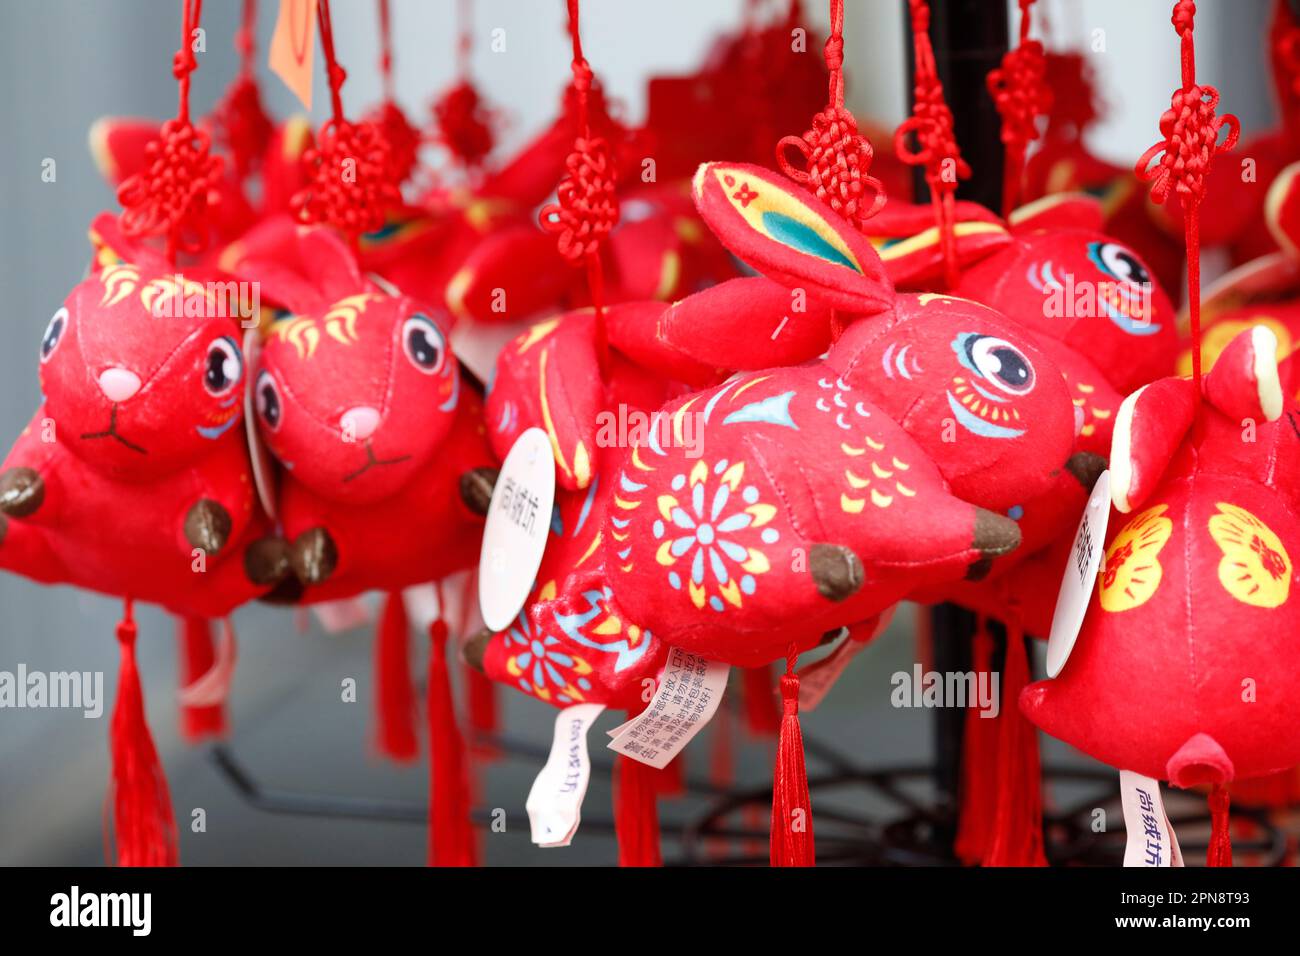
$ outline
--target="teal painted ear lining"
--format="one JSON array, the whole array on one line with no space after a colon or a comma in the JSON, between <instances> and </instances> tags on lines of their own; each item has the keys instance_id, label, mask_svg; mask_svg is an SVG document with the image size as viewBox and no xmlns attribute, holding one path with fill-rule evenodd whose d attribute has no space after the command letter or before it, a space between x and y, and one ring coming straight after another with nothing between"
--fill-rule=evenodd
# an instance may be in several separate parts
<instances>
[{"instance_id":1,"label":"teal painted ear lining","mask_svg":"<svg viewBox=\"0 0 1300 956\"><path fill-rule=\"evenodd\" d=\"M860 269L842 253L828 242L811 227L782 213L770 210L762 212L761 217L762 224L771 237L782 244L804 254L810 255L850 269L856 273L862 274Z\"/></svg>"}]
</instances>

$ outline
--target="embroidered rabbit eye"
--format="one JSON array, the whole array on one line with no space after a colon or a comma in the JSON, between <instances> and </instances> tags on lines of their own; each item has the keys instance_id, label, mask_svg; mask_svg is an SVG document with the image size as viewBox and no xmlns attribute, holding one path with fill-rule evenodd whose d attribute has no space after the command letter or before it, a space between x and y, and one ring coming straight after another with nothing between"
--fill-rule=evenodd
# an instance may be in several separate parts
<instances>
[{"instance_id":1,"label":"embroidered rabbit eye","mask_svg":"<svg viewBox=\"0 0 1300 956\"><path fill-rule=\"evenodd\" d=\"M1119 244L1111 242L1099 243L1090 244L1089 253L1094 263L1103 271L1119 281L1142 285L1150 282L1150 276L1145 267L1130 250Z\"/></svg>"},{"instance_id":2,"label":"embroidered rabbit eye","mask_svg":"<svg viewBox=\"0 0 1300 956\"><path fill-rule=\"evenodd\" d=\"M48 324L42 339L40 350L41 363L47 361L51 356L61 341L69 321L69 312L65 306L56 312Z\"/></svg>"},{"instance_id":3,"label":"embroidered rabbit eye","mask_svg":"<svg viewBox=\"0 0 1300 956\"><path fill-rule=\"evenodd\" d=\"M278 430L282 419L282 404L278 386L269 372L263 371L258 378L255 395L256 409L259 417L269 430L274 431Z\"/></svg>"},{"instance_id":4,"label":"embroidered rabbit eye","mask_svg":"<svg viewBox=\"0 0 1300 956\"><path fill-rule=\"evenodd\" d=\"M967 347L970 360L981 375L1002 391L1017 395L1027 394L1034 388L1035 378L1033 367L1028 358L1014 346L1004 340L987 336L981 336L971 339Z\"/></svg>"},{"instance_id":5,"label":"embroidered rabbit eye","mask_svg":"<svg viewBox=\"0 0 1300 956\"><path fill-rule=\"evenodd\" d=\"M407 319L403 324L401 333L404 352L413 365L420 371L426 374L434 374L441 370L446 352L446 344L443 335L434 322L424 315L416 314Z\"/></svg>"},{"instance_id":6,"label":"embroidered rabbit eye","mask_svg":"<svg viewBox=\"0 0 1300 956\"><path fill-rule=\"evenodd\" d=\"M241 353L233 338L223 336L210 344L205 360L203 377L205 389L214 396L222 396L229 393L242 378L243 370L243 361Z\"/></svg>"}]
</instances>

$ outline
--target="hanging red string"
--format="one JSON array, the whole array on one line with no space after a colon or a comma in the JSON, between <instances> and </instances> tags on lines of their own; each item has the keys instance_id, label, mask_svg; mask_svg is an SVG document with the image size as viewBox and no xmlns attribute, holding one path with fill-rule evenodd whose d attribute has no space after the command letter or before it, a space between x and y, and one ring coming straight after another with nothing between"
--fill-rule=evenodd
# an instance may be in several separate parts
<instances>
[{"instance_id":1,"label":"hanging red string","mask_svg":"<svg viewBox=\"0 0 1300 956\"><path fill-rule=\"evenodd\" d=\"M1228 788L1219 782L1213 786L1209 799L1212 825L1211 837L1207 850L1207 867L1229 867L1233 866L1230 827L1230 798Z\"/></svg>"},{"instance_id":2,"label":"hanging red string","mask_svg":"<svg viewBox=\"0 0 1300 956\"><path fill-rule=\"evenodd\" d=\"M829 101L827 107L813 118L811 128L801 136L787 136L778 141L777 160L785 175L805 186L825 203L860 229L864 229L866 221L882 207L886 198L881 181L868 174L874 154L871 144L859 131L855 117L844 105L843 38L844 0L830 0L831 31L825 46L825 58L829 74ZM796 168L786 156L791 147L803 156L803 168Z\"/></svg>"},{"instance_id":3,"label":"hanging red string","mask_svg":"<svg viewBox=\"0 0 1300 956\"><path fill-rule=\"evenodd\" d=\"M388 147L388 176L391 182L399 186L409 178L417 166L421 134L411 123L396 101L392 67L391 17L388 0L378 0L381 47L380 67L383 92L383 101L364 118L378 127Z\"/></svg>"},{"instance_id":4,"label":"hanging red string","mask_svg":"<svg viewBox=\"0 0 1300 956\"><path fill-rule=\"evenodd\" d=\"M241 24L235 35L234 46L240 57L240 68L236 78L211 113L210 120L216 142L231 158L237 176L242 180L260 163L273 132L273 125L263 106L255 73L255 50L256 0L243 0Z\"/></svg>"},{"instance_id":5,"label":"hanging red string","mask_svg":"<svg viewBox=\"0 0 1300 956\"><path fill-rule=\"evenodd\" d=\"M1038 137L1037 119L1050 111L1052 102L1052 92L1046 82L1047 62L1041 41L1030 39L1031 11L1035 0L1019 0L1020 23L1018 45L1004 54L1000 66L988 73L987 84L1002 121L1001 138L1005 148L1003 194L1003 213L1005 217L1018 205L1027 146Z\"/></svg>"},{"instance_id":6,"label":"hanging red string","mask_svg":"<svg viewBox=\"0 0 1300 956\"><path fill-rule=\"evenodd\" d=\"M401 203L401 194L390 173L388 144L379 128L372 122L349 123L344 114L340 92L347 75L335 56L329 0L318 0L317 13L331 97L332 118L322 125L314 146L305 152L304 161L311 177L307 186L292 198L291 206L302 221L332 225L355 243L362 233L374 231L384 226L386 210Z\"/></svg>"},{"instance_id":7,"label":"hanging red string","mask_svg":"<svg viewBox=\"0 0 1300 956\"><path fill-rule=\"evenodd\" d=\"M121 219L123 230L128 236L165 236L167 258L174 264L178 251L196 252L206 244L207 238L203 223L209 205L216 201L215 188L222 171L222 158L210 155L210 135L191 124L189 109L190 76L197 66L192 43L201 18L202 0L182 0L182 43L173 60L173 72L179 87L177 116L164 122L156 139L145 147L145 168L121 183L117 196L123 208Z\"/></svg>"},{"instance_id":8,"label":"hanging red string","mask_svg":"<svg viewBox=\"0 0 1300 956\"><path fill-rule=\"evenodd\" d=\"M1149 148L1138 161L1135 167L1139 180L1152 183L1150 193L1153 202L1163 204L1172 192L1178 194L1184 213L1184 225L1187 259L1188 306L1193 344L1193 376L1198 411L1201 398L1200 262L1199 208L1206 191L1205 178L1217 150L1231 150L1239 139L1240 123L1234 115L1215 116L1220 94L1214 87L1197 85L1195 78L1194 24L1195 4L1190 0L1177 0L1171 20L1180 38L1182 87L1174 92L1170 107L1160 118L1160 130L1165 139ZM1220 129L1226 126L1229 131L1222 144L1217 143Z\"/></svg>"},{"instance_id":9,"label":"hanging red string","mask_svg":"<svg viewBox=\"0 0 1300 956\"><path fill-rule=\"evenodd\" d=\"M913 114L896 129L895 150L900 159L909 165L923 165L937 221L945 265L945 279L949 287L956 284L958 277L954 233L954 196L959 180L970 177L971 170L960 154L953 130L953 116L945 100L929 36L930 10L926 0L909 0L910 15L914 46L915 73ZM915 150L908 143L909 135L916 135Z\"/></svg>"},{"instance_id":10,"label":"hanging red string","mask_svg":"<svg viewBox=\"0 0 1300 956\"><path fill-rule=\"evenodd\" d=\"M601 370L608 367L608 347L605 326L603 277L599 253L601 243L617 222L619 210L615 192L615 164L607 141L591 133L590 101L593 73L582 52L579 19L579 0L567 0L572 52L573 89L576 105L578 134L572 151L566 159L567 174L557 186L558 202L541 208L539 221L543 229L556 235L559 253L574 265L586 264L589 290L596 317L596 348Z\"/></svg>"},{"instance_id":11,"label":"hanging red string","mask_svg":"<svg viewBox=\"0 0 1300 956\"><path fill-rule=\"evenodd\" d=\"M470 77L470 56L472 48L472 13L469 0L458 0L457 82L437 99L432 107L436 132L433 139L446 148L461 165L470 169L479 168L494 146L494 114L485 105Z\"/></svg>"}]
</instances>

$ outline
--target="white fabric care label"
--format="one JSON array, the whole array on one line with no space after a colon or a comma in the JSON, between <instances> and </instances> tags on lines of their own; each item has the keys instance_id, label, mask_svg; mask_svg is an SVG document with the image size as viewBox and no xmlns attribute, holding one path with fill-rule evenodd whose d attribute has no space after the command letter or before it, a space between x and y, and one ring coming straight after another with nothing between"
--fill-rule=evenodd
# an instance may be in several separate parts
<instances>
[{"instance_id":1,"label":"white fabric care label","mask_svg":"<svg viewBox=\"0 0 1300 956\"><path fill-rule=\"evenodd\" d=\"M520 612L533 585L548 539L555 494L555 465L550 439L544 430L534 427L523 432L515 442L502 465L489 506L480 554L478 595L481 613L486 626L496 632L506 629Z\"/></svg>"},{"instance_id":2,"label":"white fabric care label","mask_svg":"<svg viewBox=\"0 0 1300 956\"><path fill-rule=\"evenodd\" d=\"M1108 470L1102 472L1093 487L1078 526L1055 607L1046 656L1046 673L1054 679L1061 671L1073 648L1091 600L1104 550L1105 536L1111 508L1110 474Z\"/></svg>"},{"instance_id":3,"label":"white fabric care label","mask_svg":"<svg viewBox=\"0 0 1300 956\"><path fill-rule=\"evenodd\" d=\"M1120 770L1119 774L1122 804L1127 836L1127 840L1123 866L1128 867L1180 867L1184 865L1178 841L1164 809L1158 781L1131 771Z\"/></svg>"},{"instance_id":4,"label":"white fabric care label","mask_svg":"<svg viewBox=\"0 0 1300 956\"><path fill-rule=\"evenodd\" d=\"M569 845L579 826L581 808L590 780L591 766L587 743L587 734L592 724L605 709L605 705L588 703L570 706L559 713L556 720L552 747L547 761L533 783L526 802L526 810L529 817L532 842L542 847L560 847Z\"/></svg>"},{"instance_id":5,"label":"white fabric care label","mask_svg":"<svg viewBox=\"0 0 1300 956\"><path fill-rule=\"evenodd\" d=\"M674 647L669 650L666 663L651 701L640 714L611 732L610 749L657 769L663 769L713 717L725 691L730 669L729 665L709 660Z\"/></svg>"}]
</instances>

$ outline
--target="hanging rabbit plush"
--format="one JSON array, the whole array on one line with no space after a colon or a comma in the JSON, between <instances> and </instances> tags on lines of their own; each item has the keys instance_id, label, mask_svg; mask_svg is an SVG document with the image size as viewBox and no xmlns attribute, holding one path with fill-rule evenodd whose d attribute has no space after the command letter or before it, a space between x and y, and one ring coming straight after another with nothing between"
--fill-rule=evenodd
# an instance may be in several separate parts
<instances>
[{"instance_id":1,"label":"hanging rabbit plush","mask_svg":"<svg viewBox=\"0 0 1300 956\"><path fill-rule=\"evenodd\" d=\"M1198 420L1195 384L1183 378L1162 379L1128 396L1117 423L1111 456L1114 508L1100 581L1076 644L1058 678L1028 686L1021 699L1024 712L1041 728L1109 764L1184 787L1211 785L1218 789L1231 780L1258 776L1299 764L1300 660L1286 645L1300 629L1294 558L1300 551L1300 492L1289 464L1300 454L1300 408L1280 390L1274 334L1262 326L1239 333L1205 377Z\"/></svg>"},{"instance_id":2,"label":"hanging rabbit plush","mask_svg":"<svg viewBox=\"0 0 1300 956\"><path fill-rule=\"evenodd\" d=\"M157 604L186 619L224 618L242 604L271 590L288 572L287 548L273 535L256 499L242 426L243 392L248 372L242 352L238 304L222 299L215 275L194 269L185 275L147 249L122 238L114 216L99 216L91 233L100 244L92 274L74 288L50 320L38 347L43 403L0 466L0 567L48 584L66 583L127 599L127 616L117 631L124 655L112 732L118 860L124 864L175 863L176 837L167 791L147 729L134 658L133 600Z\"/></svg>"}]
</instances>

